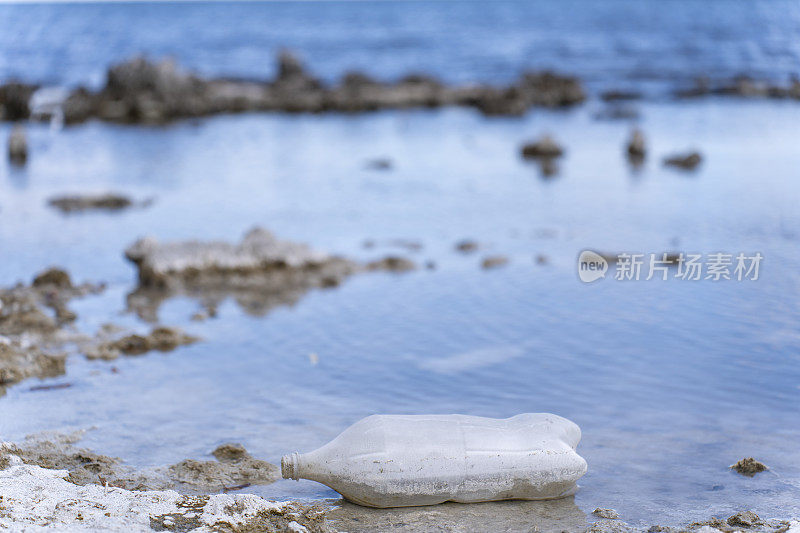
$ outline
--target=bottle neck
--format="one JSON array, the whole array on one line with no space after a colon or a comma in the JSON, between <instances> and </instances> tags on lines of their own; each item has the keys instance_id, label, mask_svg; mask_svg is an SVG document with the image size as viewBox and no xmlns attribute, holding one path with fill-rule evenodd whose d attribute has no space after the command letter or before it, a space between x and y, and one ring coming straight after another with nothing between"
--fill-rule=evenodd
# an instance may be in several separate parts
<instances>
[{"instance_id":1,"label":"bottle neck","mask_svg":"<svg viewBox=\"0 0 800 533\"><path fill-rule=\"evenodd\" d=\"M281 460L281 468L282 478L289 479L299 480L300 454L296 452L283 456Z\"/></svg>"}]
</instances>

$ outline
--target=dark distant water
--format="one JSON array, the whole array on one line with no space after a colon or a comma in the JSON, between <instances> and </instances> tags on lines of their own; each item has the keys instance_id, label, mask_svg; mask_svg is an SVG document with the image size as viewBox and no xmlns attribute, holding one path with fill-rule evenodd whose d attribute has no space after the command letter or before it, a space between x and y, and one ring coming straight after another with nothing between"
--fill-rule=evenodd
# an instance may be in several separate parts
<instances>
[{"instance_id":1,"label":"dark distant water","mask_svg":"<svg viewBox=\"0 0 800 533\"><path fill-rule=\"evenodd\" d=\"M551 68L581 76L594 86L605 87L631 84L656 90L700 76L728 77L743 73L785 81L789 74L800 73L800 3L793 0L738 0L707 2L692 0L521 1L511 1L184 3L156 3L0 6L0 80L11 76L60 84L101 84L108 64L138 53L174 56L182 63L205 74L265 77L272 75L274 54L281 46L298 50L315 72L330 80L350 69L361 69L388 80L411 71L425 71L452 81L495 81L513 78L522 68Z\"/></svg>"}]
</instances>

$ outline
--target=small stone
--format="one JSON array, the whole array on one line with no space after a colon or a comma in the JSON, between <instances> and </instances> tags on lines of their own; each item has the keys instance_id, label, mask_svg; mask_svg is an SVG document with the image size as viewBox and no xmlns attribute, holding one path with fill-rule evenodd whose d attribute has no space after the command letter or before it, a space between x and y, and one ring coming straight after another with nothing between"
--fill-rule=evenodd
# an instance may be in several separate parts
<instances>
[{"instance_id":1,"label":"small stone","mask_svg":"<svg viewBox=\"0 0 800 533\"><path fill-rule=\"evenodd\" d=\"M482 260L481 265L483 269L491 269L503 266L509 263L509 259L507 256L499 255L497 256L490 256L486 257Z\"/></svg>"},{"instance_id":2,"label":"small stone","mask_svg":"<svg viewBox=\"0 0 800 533\"><path fill-rule=\"evenodd\" d=\"M754 513L750 511L742 511L728 518L727 521L728 525L735 527L741 527L748 528L761 523L761 519Z\"/></svg>"},{"instance_id":3,"label":"small stone","mask_svg":"<svg viewBox=\"0 0 800 533\"><path fill-rule=\"evenodd\" d=\"M245 458L249 455L244 447L238 443L227 443L217 447L211 454L220 462L231 462L238 461Z\"/></svg>"},{"instance_id":4,"label":"small stone","mask_svg":"<svg viewBox=\"0 0 800 533\"><path fill-rule=\"evenodd\" d=\"M66 289L73 288L69 274L64 270L54 267L52 267L47 270L39 274L33 279L32 286L37 287L49 286L61 289Z\"/></svg>"},{"instance_id":5,"label":"small stone","mask_svg":"<svg viewBox=\"0 0 800 533\"><path fill-rule=\"evenodd\" d=\"M413 270L416 268L416 264L412 261L405 258L394 256L388 256L382 259L368 263L366 268L369 270L383 270L395 272L401 272Z\"/></svg>"},{"instance_id":6,"label":"small stone","mask_svg":"<svg viewBox=\"0 0 800 533\"><path fill-rule=\"evenodd\" d=\"M592 514L598 517L606 519L619 519L619 515L616 511L612 509L602 508L596 508Z\"/></svg>"},{"instance_id":7,"label":"small stone","mask_svg":"<svg viewBox=\"0 0 800 533\"><path fill-rule=\"evenodd\" d=\"M668 157L664 159L664 165L687 170L693 170L701 163L702 157L700 153L696 152L691 152L686 154L679 154Z\"/></svg>"},{"instance_id":8,"label":"small stone","mask_svg":"<svg viewBox=\"0 0 800 533\"><path fill-rule=\"evenodd\" d=\"M455 245L456 250L463 253L471 253L475 251L479 248L479 244L475 241L471 240L462 240Z\"/></svg>"},{"instance_id":9,"label":"small stone","mask_svg":"<svg viewBox=\"0 0 800 533\"><path fill-rule=\"evenodd\" d=\"M756 460L752 457L747 457L730 466L730 468L743 475L751 477L760 472L768 470L768 467L764 464Z\"/></svg>"},{"instance_id":10,"label":"small stone","mask_svg":"<svg viewBox=\"0 0 800 533\"><path fill-rule=\"evenodd\" d=\"M532 158L536 159L541 158L554 158L562 156L564 152L563 148L556 143L550 136L545 135L537 141L525 144L522 149L522 156L527 159Z\"/></svg>"}]
</instances>

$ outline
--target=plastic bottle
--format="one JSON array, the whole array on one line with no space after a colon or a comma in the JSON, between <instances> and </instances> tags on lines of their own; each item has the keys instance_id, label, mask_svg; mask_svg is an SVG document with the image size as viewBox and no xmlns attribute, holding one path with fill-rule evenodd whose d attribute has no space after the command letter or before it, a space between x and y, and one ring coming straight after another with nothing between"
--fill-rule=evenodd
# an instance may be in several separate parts
<instances>
[{"instance_id":1,"label":"plastic bottle","mask_svg":"<svg viewBox=\"0 0 800 533\"><path fill-rule=\"evenodd\" d=\"M451 501L464 503L514 499L534 500L559 498L573 494L577 489L576 481L587 471L586 461L574 451L582 436L579 427L567 419L551 414L519 414L504 420L462 415L374 415L363 419L349 427L331 442L314 451L305 454L293 453L282 458L282 478L314 480L330 487L352 502L370 507L395 507L428 505Z\"/></svg>"}]
</instances>

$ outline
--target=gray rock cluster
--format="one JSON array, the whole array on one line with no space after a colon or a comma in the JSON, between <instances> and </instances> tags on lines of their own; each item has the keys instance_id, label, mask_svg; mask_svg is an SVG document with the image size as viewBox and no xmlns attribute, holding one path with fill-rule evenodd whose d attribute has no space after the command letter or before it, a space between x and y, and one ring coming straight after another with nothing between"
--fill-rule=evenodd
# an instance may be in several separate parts
<instances>
[{"instance_id":1,"label":"gray rock cluster","mask_svg":"<svg viewBox=\"0 0 800 533\"><path fill-rule=\"evenodd\" d=\"M550 107L570 106L582 102L586 97L578 79L549 72L531 72L523 74L517 82L505 88L486 85L449 86L433 77L425 75L409 75L395 82L378 81L361 72L347 72L336 85L327 86L309 72L296 56L287 51L279 52L276 78L260 81L218 78L206 79L184 70L169 59L156 62L140 57L109 67L106 84L98 93L80 87L69 93L62 105L64 123L78 123L91 118L127 123L157 123L182 118L246 111L273 111L305 113L336 112L356 113L384 109L454 106L467 106L476 108L488 115L518 115L535 106ZM0 109L5 120L18 120L30 117L29 99L37 87L13 82L0 87Z\"/></svg>"}]
</instances>

